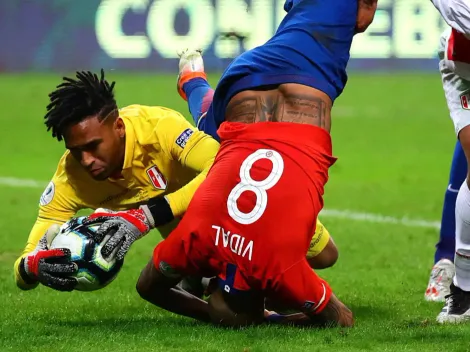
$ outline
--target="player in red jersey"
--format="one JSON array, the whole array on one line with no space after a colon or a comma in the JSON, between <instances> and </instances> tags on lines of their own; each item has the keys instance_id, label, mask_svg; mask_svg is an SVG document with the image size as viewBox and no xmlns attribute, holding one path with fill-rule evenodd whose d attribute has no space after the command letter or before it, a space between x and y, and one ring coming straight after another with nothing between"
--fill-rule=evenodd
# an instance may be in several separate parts
<instances>
[{"instance_id":1,"label":"player in red jersey","mask_svg":"<svg viewBox=\"0 0 470 352\"><path fill-rule=\"evenodd\" d=\"M217 128L222 145L204 183L197 190L180 224L154 251L153 257L141 274L136 288L144 299L167 310L200 320L228 326L243 326L267 321L300 325L353 325L352 312L333 294L329 285L310 268L306 256L319 212L324 204L322 198L330 167L334 162L330 134L331 119L330 114L333 101L342 91L346 82L346 67L353 35L364 30L372 20L376 7L376 0L332 0L328 2L309 0L287 0L284 7L288 13L273 38L265 44L239 56L224 73L215 92L210 114L206 115L206 122ZM110 218L99 234L112 230L126 243L132 242L150 227L143 208L141 216L134 219L128 214L100 214ZM207 302L187 293L176 285L184 276L217 276L218 285ZM290 315L280 315L263 310L265 298L300 312Z\"/></svg>"},{"instance_id":2,"label":"player in red jersey","mask_svg":"<svg viewBox=\"0 0 470 352\"><path fill-rule=\"evenodd\" d=\"M242 325L263 320L264 296L287 307L306 313L295 316L303 323L334 322L344 325L352 325L352 316L349 310L336 299L331 300L332 293L328 284L317 276L310 267L305 256L308 249L318 213L322 207L323 187L328 178L328 168L336 161L331 155L331 140L326 130L314 125L288 122L258 122L251 124L236 122L237 115L229 112L227 116L228 122L222 123L219 133L222 141L221 148L206 181L198 189L181 223L169 237L155 249L152 263L147 267L148 275L143 275L138 283L139 291L146 299L169 310L174 310L165 304L174 304L169 300L159 300L155 292L165 292L147 286L156 283L148 276L161 276L159 282L175 283L185 275L217 276L219 288L209 302L218 306L227 304L228 308L236 314L221 313L221 309L205 309L213 321L228 325ZM288 109L287 119L305 113L305 107L283 102L282 87L264 92L244 92L235 97L228 111L242 104L238 99L259 97L277 99ZM331 309L342 314L331 321L321 314L326 308L325 315L331 314ZM320 109L317 116L320 121L325 117ZM275 315L278 320L294 319ZM255 116L261 116L261 111L256 111ZM310 101L311 106L316 103L314 98Z\"/></svg>"}]
</instances>

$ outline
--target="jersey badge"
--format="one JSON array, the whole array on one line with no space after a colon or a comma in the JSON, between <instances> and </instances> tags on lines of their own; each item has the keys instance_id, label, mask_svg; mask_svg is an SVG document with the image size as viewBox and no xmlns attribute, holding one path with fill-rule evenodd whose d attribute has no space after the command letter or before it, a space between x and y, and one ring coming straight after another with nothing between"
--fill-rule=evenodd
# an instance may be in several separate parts
<instances>
[{"instance_id":1,"label":"jersey badge","mask_svg":"<svg viewBox=\"0 0 470 352\"><path fill-rule=\"evenodd\" d=\"M156 189L165 190L167 186L167 183L164 177L157 167L158 166L153 166L146 171L149 178L151 182Z\"/></svg>"},{"instance_id":2,"label":"jersey badge","mask_svg":"<svg viewBox=\"0 0 470 352\"><path fill-rule=\"evenodd\" d=\"M55 192L55 186L53 182L51 181L47 186L40 198L40 202L39 202L41 206L45 206L50 203L53 199Z\"/></svg>"},{"instance_id":3,"label":"jersey badge","mask_svg":"<svg viewBox=\"0 0 470 352\"><path fill-rule=\"evenodd\" d=\"M464 92L460 95L460 100L462 108L466 110L470 110L470 90L468 90Z\"/></svg>"},{"instance_id":4,"label":"jersey badge","mask_svg":"<svg viewBox=\"0 0 470 352\"><path fill-rule=\"evenodd\" d=\"M184 149L190 137L194 132L192 129L188 128L187 128L177 137L176 141L175 141L177 145Z\"/></svg>"}]
</instances>

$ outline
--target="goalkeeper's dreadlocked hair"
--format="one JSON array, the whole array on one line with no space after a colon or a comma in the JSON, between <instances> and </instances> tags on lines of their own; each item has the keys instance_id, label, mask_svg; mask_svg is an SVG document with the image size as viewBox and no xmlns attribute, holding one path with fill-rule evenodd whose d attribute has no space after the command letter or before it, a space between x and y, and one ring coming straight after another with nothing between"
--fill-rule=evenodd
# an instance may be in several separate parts
<instances>
[{"instance_id":1,"label":"goalkeeper's dreadlocked hair","mask_svg":"<svg viewBox=\"0 0 470 352\"><path fill-rule=\"evenodd\" d=\"M89 71L76 72L76 76L77 80L67 77L63 77L64 82L57 86L55 91L49 94L50 102L47 107L47 112L45 116L45 122L48 131L52 129L52 136L62 141L65 129L69 126L78 123L91 116L98 116L98 119L102 120L110 115L115 109L117 113L117 105L114 96L113 88L116 82L109 83L105 80L103 68L101 74L100 78L95 74Z\"/></svg>"}]
</instances>

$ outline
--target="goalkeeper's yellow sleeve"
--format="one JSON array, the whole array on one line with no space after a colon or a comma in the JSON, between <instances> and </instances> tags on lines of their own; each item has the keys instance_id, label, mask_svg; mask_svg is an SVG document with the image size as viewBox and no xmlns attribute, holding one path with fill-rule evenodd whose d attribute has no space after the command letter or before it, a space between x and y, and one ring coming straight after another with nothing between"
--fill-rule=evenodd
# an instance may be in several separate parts
<instances>
[{"instance_id":1,"label":"goalkeeper's yellow sleeve","mask_svg":"<svg viewBox=\"0 0 470 352\"><path fill-rule=\"evenodd\" d=\"M15 261L14 268L15 280L18 287L24 290L28 290L37 287L37 282L29 284L25 282L20 273L19 266L22 258L34 250L39 240L46 232L49 227L54 224L61 224L56 221L38 218L31 231L26 245L20 257Z\"/></svg>"},{"instance_id":2,"label":"goalkeeper's yellow sleeve","mask_svg":"<svg viewBox=\"0 0 470 352\"><path fill-rule=\"evenodd\" d=\"M174 216L180 216L185 212L195 192L206 176L213 163L220 146L218 142L210 136L192 126L183 116L176 112L174 114L161 119L155 128L155 132L158 136L162 150L165 154L173 160L177 161L184 167L194 170L197 174L192 180L174 192L167 195L166 196Z\"/></svg>"},{"instance_id":3,"label":"goalkeeper's yellow sleeve","mask_svg":"<svg viewBox=\"0 0 470 352\"><path fill-rule=\"evenodd\" d=\"M30 233L25 247L20 257L15 261L14 268L15 281L18 287L24 290L28 290L36 287L38 283L28 284L21 276L19 268L22 258L26 256L34 250L42 236L44 235L49 227L54 224L61 224L67 221L74 216L77 211L81 208L80 202L68 180L65 170L65 155L59 163L57 170L53 178L44 191L40 199L39 214L37 219Z\"/></svg>"},{"instance_id":4,"label":"goalkeeper's yellow sleeve","mask_svg":"<svg viewBox=\"0 0 470 352\"><path fill-rule=\"evenodd\" d=\"M320 254L327 246L331 236L329 232L326 228L320 221L317 217L316 227L314 234L312 237L307 254L307 258L312 258Z\"/></svg>"}]
</instances>

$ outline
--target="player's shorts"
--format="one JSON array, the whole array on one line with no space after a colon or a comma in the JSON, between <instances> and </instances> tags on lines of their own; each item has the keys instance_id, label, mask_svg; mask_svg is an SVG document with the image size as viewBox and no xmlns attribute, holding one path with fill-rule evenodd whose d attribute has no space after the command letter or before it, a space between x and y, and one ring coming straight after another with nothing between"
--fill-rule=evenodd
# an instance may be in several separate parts
<instances>
[{"instance_id":1,"label":"player's shorts","mask_svg":"<svg viewBox=\"0 0 470 352\"><path fill-rule=\"evenodd\" d=\"M451 118L453 122L457 136L462 129L470 124L470 52L467 47L470 47L470 41L461 34L452 30L446 30L441 37L438 51L440 60L439 65L445 95Z\"/></svg>"},{"instance_id":2,"label":"player's shorts","mask_svg":"<svg viewBox=\"0 0 470 352\"><path fill-rule=\"evenodd\" d=\"M326 131L318 127L291 123L265 122L252 124L232 123L224 122L219 131L222 138L221 148L206 179L197 190L180 224L154 251L154 264L164 274L170 276L218 276L220 285L227 293L238 294L251 290L263 291L267 296L284 301L293 308L320 312L328 301L331 291L327 283L318 277L308 264L306 257L316 225L316 218L323 205L322 195L328 178L328 168L336 161L331 155L331 139Z\"/></svg>"},{"instance_id":3,"label":"player's shorts","mask_svg":"<svg viewBox=\"0 0 470 352\"><path fill-rule=\"evenodd\" d=\"M216 135L216 131L225 118L225 109L231 98L239 92L265 86L274 86L287 83L296 83L315 88L325 93L333 101L341 94L347 81L346 67L350 57L349 53L355 31L357 12L357 0L330 0L326 1L312 0L287 0L285 6L287 13L273 37L264 44L253 49L245 52L233 60L223 74L216 88L213 101L206 115L198 121L198 128L211 135Z\"/></svg>"}]
</instances>

